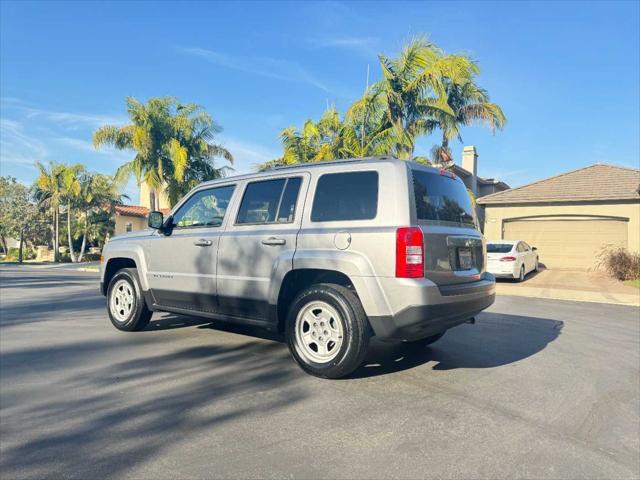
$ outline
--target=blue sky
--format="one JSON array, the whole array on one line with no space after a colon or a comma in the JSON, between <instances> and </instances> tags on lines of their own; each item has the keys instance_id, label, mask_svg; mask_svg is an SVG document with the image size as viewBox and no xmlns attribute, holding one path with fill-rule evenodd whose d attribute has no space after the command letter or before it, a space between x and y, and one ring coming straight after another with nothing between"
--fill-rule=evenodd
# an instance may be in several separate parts
<instances>
[{"instance_id":1,"label":"blue sky","mask_svg":"<svg viewBox=\"0 0 640 480\"><path fill-rule=\"evenodd\" d=\"M279 130L319 116L330 102L342 111L363 92L368 64L373 82L379 77L378 52L394 56L413 35L426 34L449 53L465 52L478 61L483 71L479 82L503 108L509 120L505 130L494 135L479 126L463 130L464 143L477 145L480 175L500 178L514 186L600 161L638 168L640 151L640 2L540 2L280 3L272 2L238 3L49 2L36 3L3 1L0 5L1 173L29 182L36 176L34 161L82 162L94 170L111 173L132 155L128 151L94 150L90 143L93 130L104 123L125 123L124 98L129 95L144 100L154 96L173 95L185 102L200 103L225 129L218 139L236 156L236 172L250 171L255 164L279 156ZM426 153L440 135L420 139L417 154ZM462 143L452 146L459 160Z\"/></svg>"}]
</instances>

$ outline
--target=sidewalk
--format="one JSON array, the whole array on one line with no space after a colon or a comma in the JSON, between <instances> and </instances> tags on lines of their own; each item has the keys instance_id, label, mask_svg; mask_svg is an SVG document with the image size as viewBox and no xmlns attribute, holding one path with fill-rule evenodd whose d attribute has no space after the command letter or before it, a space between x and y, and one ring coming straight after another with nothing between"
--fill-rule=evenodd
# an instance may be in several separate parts
<instances>
[{"instance_id":1,"label":"sidewalk","mask_svg":"<svg viewBox=\"0 0 640 480\"><path fill-rule=\"evenodd\" d=\"M640 289L626 285L599 273L579 271L553 270L543 270L537 273L532 273L521 283L517 283L507 280L498 280L496 287L497 295L508 295L590 302L640 306Z\"/></svg>"},{"instance_id":2,"label":"sidewalk","mask_svg":"<svg viewBox=\"0 0 640 480\"><path fill-rule=\"evenodd\" d=\"M49 269L72 270L87 272L99 272L99 262L97 261L76 263L62 263L44 262L26 261L21 264L17 262L0 262L0 268L3 266L9 266L13 267L20 266L31 269Z\"/></svg>"}]
</instances>

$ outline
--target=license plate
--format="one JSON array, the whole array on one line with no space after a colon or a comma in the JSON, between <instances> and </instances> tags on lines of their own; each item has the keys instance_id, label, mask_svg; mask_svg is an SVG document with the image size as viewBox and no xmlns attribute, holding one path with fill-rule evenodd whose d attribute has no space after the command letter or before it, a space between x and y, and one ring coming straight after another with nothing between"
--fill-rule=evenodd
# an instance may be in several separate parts
<instances>
[{"instance_id":1,"label":"license plate","mask_svg":"<svg viewBox=\"0 0 640 480\"><path fill-rule=\"evenodd\" d=\"M459 248L458 250L459 266L461 270L469 270L473 268L473 261L471 249L465 248Z\"/></svg>"}]
</instances>

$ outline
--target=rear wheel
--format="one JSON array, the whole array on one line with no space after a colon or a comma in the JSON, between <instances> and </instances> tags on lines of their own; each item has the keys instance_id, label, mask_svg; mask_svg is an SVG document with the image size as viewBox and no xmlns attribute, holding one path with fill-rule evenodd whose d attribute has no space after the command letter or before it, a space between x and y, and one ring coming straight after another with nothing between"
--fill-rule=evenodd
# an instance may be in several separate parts
<instances>
[{"instance_id":1,"label":"rear wheel","mask_svg":"<svg viewBox=\"0 0 640 480\"><path fill-rule=\"evenodd\" d=\"M340 285L332 284L319 284L310 287L301 292L292 303L288 315L286 327L287 342L292 355L301 368L308 373L323 378L338 378L346 376L362 364L368 347L369 337L366 315L358 298L352 291Z\"/></svg>"},{"instance_id":2,"label":"rear wheel","mask_svg":"<svg viewBox=\"0 0 640 480\"><path fill-rule=\"evenodd\" d=\"M143 297L136 269L126 268L118 271L112 278L109 284L107 295L107 302L109 318L114 326L118 329L124 331L136 331L143 330L149 323L152 313L147 307Z\"/></svg>"}]
</instances>

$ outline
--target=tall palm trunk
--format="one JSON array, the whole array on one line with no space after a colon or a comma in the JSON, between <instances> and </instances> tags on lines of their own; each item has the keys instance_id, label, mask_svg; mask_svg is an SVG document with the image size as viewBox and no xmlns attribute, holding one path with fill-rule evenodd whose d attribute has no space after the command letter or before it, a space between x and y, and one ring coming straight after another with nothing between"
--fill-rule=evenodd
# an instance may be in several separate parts
<instances>
[{"instance_id":1,"label":"tall palm trunk","mask_svg":"<svg viewBox=\"0 0 640 480\"><path fill-rule=\"evenodd\" d=\"M85 210L84 215L84 231L83 238L79 255L78 260L78 262L82 262L86 246L86 242L88 233L88 210Z\"/></svg>"},{"instance_id":2,"label":"tall palm trunk","mask_svg":"<svg viewBox=\"0 0 640 480\"><path fill-rule=\"evenodd\" d=\"M56 206L54 212L54 236L53 240L54 256L54 262L59 262L59 208L60 207Z\"/></svg>"},{"instance_id":3,"label":"tall palm trunk","mask_svg":"<svg viewBox=\"0 0 640 480\"><path fill-rule=\"evenodd\" d=\"M68 236L69 250L71 261L75 264L76 260L73 248L71 229L71 207L70 203L67 203L67 226Z\"/></svg>"}]
</instances>

